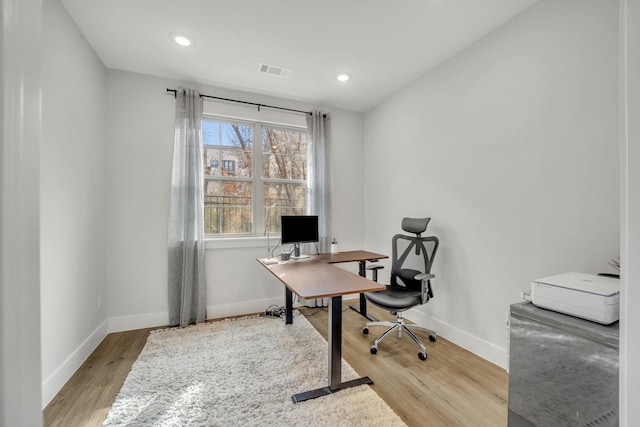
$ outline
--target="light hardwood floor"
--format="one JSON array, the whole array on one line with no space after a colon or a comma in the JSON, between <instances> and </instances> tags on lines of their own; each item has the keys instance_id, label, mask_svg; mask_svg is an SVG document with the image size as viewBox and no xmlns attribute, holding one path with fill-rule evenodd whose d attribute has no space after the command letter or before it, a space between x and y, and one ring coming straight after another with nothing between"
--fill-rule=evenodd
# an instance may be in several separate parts
<instances>
[{"instance_id":1,"label":"light hardwood floor","mask_svg":"<svg viewBox=\"0 0 640 427\"><path fill-rule=\"evenodd\" d=\"M426 333L418 332L420 338L427 347L428 359L422 362L418 357L418 348L409 337L388 337L380 344L377 356L370 354L369 347L384 328L372 328L368 336L361 333L366 320L350 309L345 301L343 316L343 357L359 374L370 376L375 383L372 387L409 426L451 427L456 426L506 426L508 377L505 371L440 337L434 344L429 341ZM109 334L105 339L44 410L44 426L101 426L129 370L145 344L150 329ZM303 309L302 312L320 333L327 337L327 309ZM370 306L370 313L381 319L392 319L392 315Z\"/></svg>"}]
</instances>

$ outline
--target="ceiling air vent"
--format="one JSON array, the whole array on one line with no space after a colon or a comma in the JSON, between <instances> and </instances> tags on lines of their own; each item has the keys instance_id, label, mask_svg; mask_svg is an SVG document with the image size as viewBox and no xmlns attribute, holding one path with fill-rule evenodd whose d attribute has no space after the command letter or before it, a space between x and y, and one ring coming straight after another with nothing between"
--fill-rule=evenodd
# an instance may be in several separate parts
<instances>
[{"instance_id":1,"label":"ceiling air vent","mask_svg":"<svg viewBox=\"0 0 640 427\"><path fill-rule=\"evenodd\" d=\"M285 78L289 78L294 70L278 66L260 63L258 68L259 72L279 77Z\"/></svg>"}]
</instances>

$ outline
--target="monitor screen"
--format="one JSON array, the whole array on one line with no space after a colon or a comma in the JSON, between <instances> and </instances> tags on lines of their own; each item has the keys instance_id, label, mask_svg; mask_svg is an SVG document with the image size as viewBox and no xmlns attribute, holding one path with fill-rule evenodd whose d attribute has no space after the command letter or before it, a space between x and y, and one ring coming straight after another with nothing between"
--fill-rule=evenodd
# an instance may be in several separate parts
<instances>
[{"instance_id":1,"label":"monitor screen","mask_svg":"<svg viewBox=\"0 0 640 427\"><path fill-rule=\"evenodd\" d=\"M281 218L281 239L282 244L313 242L319 242L318 221L318 215L307 215L291 216L283 215Z\"/></svg>"}]
</instances>

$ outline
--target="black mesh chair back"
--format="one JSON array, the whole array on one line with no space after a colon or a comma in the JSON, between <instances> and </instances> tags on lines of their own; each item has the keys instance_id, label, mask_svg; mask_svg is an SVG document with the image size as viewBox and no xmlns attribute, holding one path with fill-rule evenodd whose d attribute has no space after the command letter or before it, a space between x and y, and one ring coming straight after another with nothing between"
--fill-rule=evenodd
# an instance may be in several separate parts
<instances>
[{"instance_id":1,"label":"black mesh chair back","mask_svg":"<svg viewBox=\"0 0 640 427\"><path fill-rule=\"evenodd\" d=\"M402 230L413 235L397 234L392 238L392 261L390 283L391 286L403 286L409 289L420 291L422 287L422 280L416 280L415 276L422 273L431 273L431 269L439 244L439 240L434 236L422 237L422 233L424 233L431 218L404 218L402 222ZM427 300L433 297L433 293L430 284L429 279ZM402 242L407 242L407 245L401 245ZM414 259L420 257L422 261ZM419 267L415 264L421 264Z\"/></svg>"}]
</instances>

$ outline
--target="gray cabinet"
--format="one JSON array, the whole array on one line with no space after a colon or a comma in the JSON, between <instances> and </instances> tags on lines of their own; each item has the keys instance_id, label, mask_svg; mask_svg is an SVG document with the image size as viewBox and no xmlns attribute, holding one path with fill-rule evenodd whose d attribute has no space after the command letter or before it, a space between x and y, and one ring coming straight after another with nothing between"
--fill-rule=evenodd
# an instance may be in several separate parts
<instances>
[{"instance_id":1,"label":"gray cabinet","mask_svg":"<svg viewBox=\"0 0 640 427\"><path fill-rule=\"evenodd\" d=\"M508 410L508 427L558 427L562 426L591 427L618 426L618 322L607 326L536 307L530 301L511 305L510 313L509 395Z\"/></svg>"}]
</instances>

